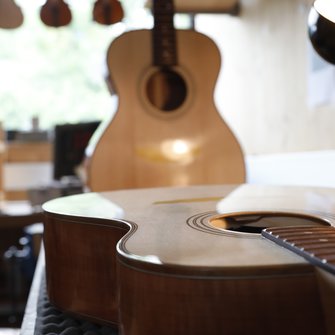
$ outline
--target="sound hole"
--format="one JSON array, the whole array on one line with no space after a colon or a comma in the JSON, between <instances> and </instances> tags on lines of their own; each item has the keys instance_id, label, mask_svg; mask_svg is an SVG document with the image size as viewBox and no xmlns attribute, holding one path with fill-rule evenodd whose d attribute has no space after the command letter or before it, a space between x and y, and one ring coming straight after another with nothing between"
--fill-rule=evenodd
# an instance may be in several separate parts
<instances>
[{"instance_id":1,"label":"sound hole","mask_svg":"<svg viewBox=\"0 0 335 335\"><path fill-rule=\"evenodd\" d=\"M187 94L187 87L185 82L183 78L176 72L169 69L160 69L152 74L149 78L147 82L146 90L147 96L151 104L158 109L164 112L172 112L178 109L184 102L186 98Z\"/></svg>"},{"instance_id":2,"label":"sound hole","mask_svg":"<svg viewBox=\"0 0 335 335\"><path fill-rule=\"evenodd\" d=\"M228 216L216 217L210 220L210 223L212 226L221 230L225 230L244 233L248 233L261 234L262 230L266 228L273 227L301 226L323 226L328 224L326 222L320 219L303 215L297 214L286 214L259 214L249 215L244 214L232 216Z\"/></svg>"}]
</instances>

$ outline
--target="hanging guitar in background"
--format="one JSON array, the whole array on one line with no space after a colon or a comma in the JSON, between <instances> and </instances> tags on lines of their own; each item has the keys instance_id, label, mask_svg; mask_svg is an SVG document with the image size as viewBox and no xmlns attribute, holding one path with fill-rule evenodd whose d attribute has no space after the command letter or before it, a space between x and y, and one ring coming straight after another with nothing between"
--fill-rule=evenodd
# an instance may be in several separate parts
<instances>
[{"instance_id":1,"label":"hanging guitar in background","mask_svg":"<svg viewBox=\"0 0 335 335\"><path fill-rule=\"evenodd\" d=\"M98 130L86 151L87 183L92 192L116 189L178 185L226 183L238 183L244 181L245 171L243 155L240 145L232 132L218 113L213 100L215 86L220 67L220 54L218 48L210 38L193 30L175 30L173 22L174 14L173 1L157 0L153 2L154 25L153 30L135 30L123 34L113 41L109 48L107 56L108 68L112 85L119 99L119 106L114 118L105 121Z\"/></svg>"},{"instance_id":2,"label":"hanging guitar in background","mask_svg":"<svg viewBox=\"0 0 335 335\"><path fill-rule=\"evenodd\" d=\"M22 11L20 7L16 4L14 0L0 0L0 28L9 29L14 29L19 27L23 24L23 20L24 20Z\"/></svg>"},{"instance_id":3,"label":"hanging guitar in background","mask_svg":"<svg viewBox=\"0 0 335 335\"><path fill-rule=\"evenodd\" d=\"M53 27L60 27L68 25L72 19L72 15L69 7L67 3L62 0L47 0L45 4L41 8L40 13L40 17L43 23L48 26Z\"/></svg>"},{"instance_id":4,"label":"hanging guitar in background","mask_svg":"<svg viewBox=\"0 0 335 335\"><path fill-rule=\"evenodd\" d=\"M121 3L117 0L98 0L94 3L93 12L93 20L98 23L104 25L109 25L114 24L119 22L123 19L124 15L124 12Z\"/></svg>"}]
</instances>

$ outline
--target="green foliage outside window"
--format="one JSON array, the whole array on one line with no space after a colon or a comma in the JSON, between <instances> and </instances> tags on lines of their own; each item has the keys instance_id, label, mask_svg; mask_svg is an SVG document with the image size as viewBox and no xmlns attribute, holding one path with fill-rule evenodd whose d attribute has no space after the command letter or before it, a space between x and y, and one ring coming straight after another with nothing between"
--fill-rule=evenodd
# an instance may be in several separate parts
<instances>
[{"instance_id":1,"label":"green foliage outside window","mask_svg":"<svg viewBox=\"0 0 335 335\"><path fill-rule=\"evenodd\" d=\"M105 60L107 48L115 37L130 27L136 21L142 24L146 21L131 16L137 13L147 18L146 13L143 9L143 1L137 0L122 0L126 14L125 22L110 26L103 26L93 22L92 17L93 0L76 0L68 1L71 7L73 19L70 25L62 28L53 28L45 26L39 16L39 9L43 2L36 0L16 0L23 10L24 16L24 23L21 27L11 30L0 29L0 121L6 129L29 129L31 118L38 116L42 129L51 129L55 124L101 119L113 112L113 100L108 91L104 80L104 76L107 70Z\"/></svg>"}]
</instances>

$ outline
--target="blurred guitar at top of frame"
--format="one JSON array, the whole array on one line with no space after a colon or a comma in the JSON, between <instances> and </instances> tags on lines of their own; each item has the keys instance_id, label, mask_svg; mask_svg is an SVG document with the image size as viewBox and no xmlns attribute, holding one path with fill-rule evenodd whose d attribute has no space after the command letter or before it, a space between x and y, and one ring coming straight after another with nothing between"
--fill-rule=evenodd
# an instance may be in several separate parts
<instances>
[{"instance_id":1,"label":"blurred guitar at top of frame","mask_svg":"<svg viewBox=\"0 0 335 335\"><path fill-rule=\"evenodd\" d=\"M218 74L220 70L221 60L218 48L210 38L193 30L178 30L174 28L174 7L172 1L157 0L153 2L154 26L152 30L138 30L126 32L114 40L108 49L107 58L110 80L119 100L118 108L116 114L101 125L87 149L87 184L92 191L101 191L114 189L179 185L225 183L239 183L245 180L245 170L242 150L235 136L217 111L213 98Z\"/></svg>"},{"instance_id":2,"label":"blurred guitar at top of frame","mask_svg":"<svg viewBox=\"0 0 335 335\"><path fill-rule=\"evenodd\" d=\"M72 15L68 4L63 0L47 0L45 4L41 7L40 12L40 17L43 23L48 26L57 28L69 25L72 19Z\"/></svg>"},{"instance_id":3,"label":"blurred guitar at top of frame","mask_svg":"<svg viewBox=\"0 0 335 335\"><path fill-rule=\"evenodd\" d=\"M105 25L109 25L114 24L121 21L123 19L124 13L121 3L117 0L96 0L93 7L93 20L98 23Z\"/></svg>"},{"instance_id":4,"label":"blurred guitar at top of frame","mask_svg":"<svg viewBox=\"0 0 335 335\"><path fill-rule=\"evenodd\" d=\"M23 23L24 17L23 19L23 14L21 8L16 4L14 0L0 0L0 28L7 29L12 29L20 27Z\"/></svg>"}]
</instances>

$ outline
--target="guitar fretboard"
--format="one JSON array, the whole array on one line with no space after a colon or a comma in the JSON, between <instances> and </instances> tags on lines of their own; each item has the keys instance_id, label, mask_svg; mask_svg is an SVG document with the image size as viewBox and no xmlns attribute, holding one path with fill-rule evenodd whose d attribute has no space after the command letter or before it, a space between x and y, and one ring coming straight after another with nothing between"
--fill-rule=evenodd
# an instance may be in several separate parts
<instances>
[{"instance_id":1,"label":"guitar fretboard","mask_svg":"<svg viewBox=\"0 0 335 335\"><path fill-rule=\"evenodd\" d=\"M176 39L174 25L173 21L174 13L174 8L173 1L155 0L153 3L154 25L152 34L153 42L153 64L156 66L172 66L177 64Z\"/></svg>"},{"instance_id":2,"label":"guitar fretboard","mask_svg":"<svg viewBox=\"0 0 335 335\"><path fill-rule=\"evenodd\" d=\"M267 228L262 231L262 235L275 243L288 249L303 257L312 264L321 268L335 275L335 231L334 227L307 226L301 227L289 227L283 228L279 227Z\"/></svg>"}]
</instances>

